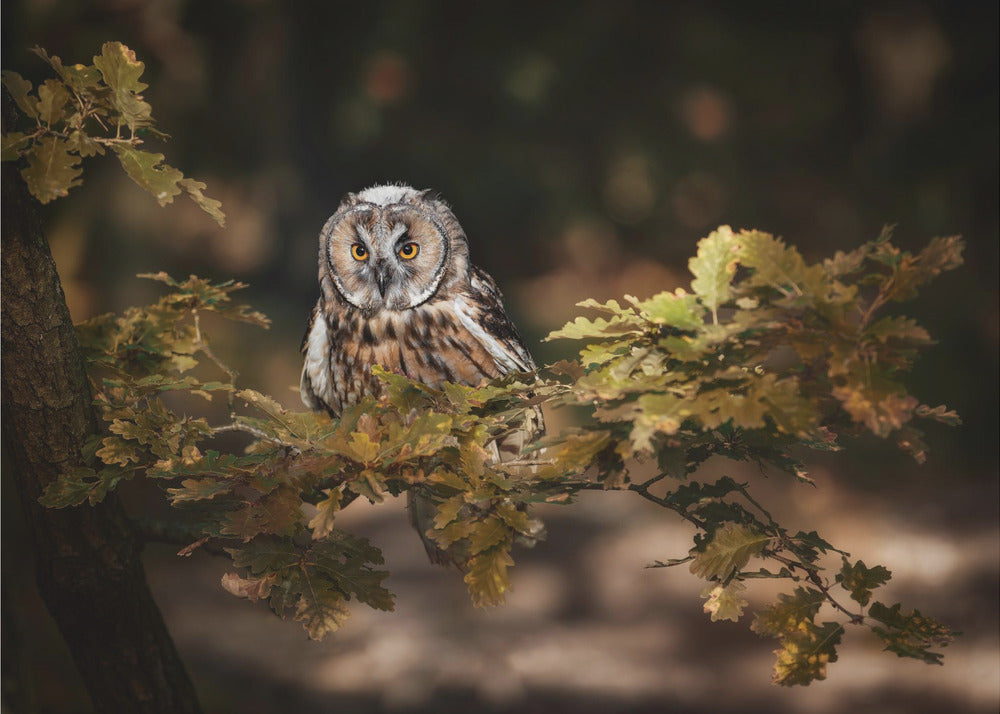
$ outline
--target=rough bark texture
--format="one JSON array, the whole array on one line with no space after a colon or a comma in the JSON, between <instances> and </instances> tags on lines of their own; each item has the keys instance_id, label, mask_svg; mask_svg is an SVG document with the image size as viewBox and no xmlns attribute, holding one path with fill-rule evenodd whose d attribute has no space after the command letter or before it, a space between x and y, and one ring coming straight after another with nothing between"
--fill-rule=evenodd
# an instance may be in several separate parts
<instances>
[{"instance_id":1,"label":"rough bark texture","mask_svg":"<svg viewBox=\"0 0 1000 714\"><path fill-rule=\"evenodd\" d=\"M118 499L112 496L97 506L54 510L43 508L37 501L45 486L54 480L65 466L79 463L81 445L98 429L80 349L49 248L39 226L34 203L12 163L2 164L2 360L3 442L15 471L14 480L33 542L39 591L67 642L91 696L96 711L177 714L199 711L195 692L149 590L140 559L140 545Z\"/></svg>"}]
</instances>

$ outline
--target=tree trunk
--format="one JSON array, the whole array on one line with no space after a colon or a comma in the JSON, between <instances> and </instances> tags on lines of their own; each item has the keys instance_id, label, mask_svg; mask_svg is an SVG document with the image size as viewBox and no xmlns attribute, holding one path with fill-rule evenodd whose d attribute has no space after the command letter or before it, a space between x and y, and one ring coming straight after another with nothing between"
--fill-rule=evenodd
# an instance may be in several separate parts
<instances>
[{"instance_id":1,"label":"tree trunk","mask_svg":"<svg viewBox=\"0 0 1000 714\"><path fill-rule=\"evenodd\" d=\"M38 586L42 597L67 642L97 711L176 714L200 712L195 692L146 583L140 557L141 546L117 497L110 495L102 504L57 510L43 508L36 499L64 468L80 463L81 447L88 436L99 431L82 356L53 260L39 223L34 203L12 162L5 162L2 175L2 365L3 439L34 548Z\"/></svg>"}]
</instances>

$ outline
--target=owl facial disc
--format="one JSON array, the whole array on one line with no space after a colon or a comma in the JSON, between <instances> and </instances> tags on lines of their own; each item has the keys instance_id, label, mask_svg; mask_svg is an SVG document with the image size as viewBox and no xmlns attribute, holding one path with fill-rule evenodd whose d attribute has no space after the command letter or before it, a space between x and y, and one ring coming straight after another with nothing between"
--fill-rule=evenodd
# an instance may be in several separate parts
<instances>
[{"instance_id":1,"label":"owl facial disc","mask_svg":"<svg viewBox=\"0 0 1000 714\"><path fill-rule=\"evenodd\" d=\"M415 308L429 300L437 292L446 274L452 255L450 234L441 221L420 207L404 202L390 203L386 205L362 199L364 192L354 205L340 211L331 218L323 232L325 255L333 285L343 299L369 316L383 310L401 311ZM388 200L398 197L378 195L379 199ZM398 198L407 199L409 195L403 192Z\"/></svg>"}]
</instances>

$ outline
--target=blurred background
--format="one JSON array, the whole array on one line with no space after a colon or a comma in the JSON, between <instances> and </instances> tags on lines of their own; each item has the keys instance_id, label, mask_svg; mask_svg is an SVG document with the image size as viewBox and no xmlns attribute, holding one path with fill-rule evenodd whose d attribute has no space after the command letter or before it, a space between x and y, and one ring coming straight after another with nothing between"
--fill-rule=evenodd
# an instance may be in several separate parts
<instances>
[{"instance_id":1,"label":"blurred background","mask_svg":"<svg viewBox=\"0 0 1000 714\"><path fill-rule=\"evenodd\" d=\"M375 1L365 3L165 0L5 1L2 8L3 65L39 83L47 68L27 50L38 44L67 62L89 62L104 41L122 40L146 63L147 99L169 143L149 145L221 200L229 222L222 230L186 199L162 209L108 158L86 160L83 186L41 210L74 320L155 300L158 290L135 273L158 270L249 282L243 298L274 319L270 332L215 324L211 338L247 384L298 406L299 343L315 297L317 233L345 193L388 180L435 188L451 203L469 236L473 259L497 278L512 314L539 362L566 357L569 345L538 341L578 312L573 303L588 297L646 296L689 283L686 265L698 239L722 223L779 233L812 260L854 247L896 222L898 243L915 250L934 235L964 234L968 264L934 284L908 309L941 342L916 367L913 392L926 403L954 406L966 421L960 429L929 428L930 460L921 468L883 443L859 442L845 454L813 461L816 489L711 463L708 470L750 478L791 528L807 525L867 562L885 563L895 574L887 594L965 631L939 668L894 658L861 632L850 632L827 681L790 691L769 685L773 642L755 638L744 622L712 624L701 610L700 585L687 571L642 568L690 547L688 529L627 495L595 494L573 506L546 510L550 540L518 556L509 605L487 613L470 607L459 575L430 566L399 504L350 506L341 523L384 549L398 606L391 614L356 609L344 630L316 645L299 628L220 590L225 563L202 554L182 560L166 545L147 549L148 578L208 712L891 712L996 712L1000 703L998 616L998 21L995 2L671 3L662 2L502 3ZM27 712L89 712L80 680L37 594L12 488L3 480L4 685ZM751 605L762 605L777 592L765 585L750 590ZM134 509L149 506L141 486L126 496Z\"/></svg>"}]
</instances>

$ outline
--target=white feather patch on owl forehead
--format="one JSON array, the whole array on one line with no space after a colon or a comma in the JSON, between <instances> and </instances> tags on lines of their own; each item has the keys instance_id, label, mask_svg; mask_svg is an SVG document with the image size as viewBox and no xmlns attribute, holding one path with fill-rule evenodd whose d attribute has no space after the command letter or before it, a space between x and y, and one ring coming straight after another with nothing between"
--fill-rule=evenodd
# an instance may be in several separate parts
<instances>
[{"instance_id":1,"label":"white feather patch on owl forehead","mask_svg":"<svg viewBox=\"0 0 1000 714\"><path fill-rule=\"evenodd\" d=\"M387 206L403 202L409 199L418 198L421 192L405 184L387 184L381 185L373 186L362 191L358 194L358 198L362 201L381 206Z\"/></svg>"}]
</instances>

